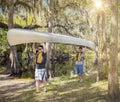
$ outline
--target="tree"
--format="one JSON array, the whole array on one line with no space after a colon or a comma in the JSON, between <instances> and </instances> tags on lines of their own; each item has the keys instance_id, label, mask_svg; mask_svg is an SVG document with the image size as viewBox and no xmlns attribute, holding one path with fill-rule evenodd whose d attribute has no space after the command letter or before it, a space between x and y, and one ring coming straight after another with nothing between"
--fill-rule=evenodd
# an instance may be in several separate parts
<instances>
[{"instance_id":1,"label":"tree","mask_svg":"<svg viewBox=\"0 0 120 102\"><path fill-rule=\"evenodd\" d=\"M11 70L11 75L21 75L21 66L19 60L18 62L18 57L17 53L16 46L10 46L10 66L9 66ZM26 6L24 7L29 7L26 3L19 1L11 0L13 1L9 2L8 9L9 7L9 11L8 24L8 29L10 29L14 27L14 22L13 18L15 10L14 8L18 6L19 5Z\"/></svg>"},{"instance_id":2,"label":"tree","mask_svg":"<svg viewBox=\"0 0 120 102\"><path fill-rule=\"evenodd\" d=\"M15 46L11 46L10 49L11 50L10 53L10 64L11 72L12 76L14 73L15 75L20 74L21 70L21 67L18 61L17 55L16 48ZM14 0L12 0L10 3L9 16L8 23L8 27L9 29L13 28L13 23L15 22L13 22L14 8Z\"/></svg>"},{"instance_id":3,"label":"tree","mask_svg":"<svg viewBox=\"0 0 120 102\"><path fill-rule=\"evenodd\" d=\"M105 20L105 12L103 11L101 11L102 21L101 27L102 29L101 28L102 32L101 35L102 33L102 41L100 42L104 42L102 44L102 66L106 65L107 64L108 66L107 55L107 46L106 42L107 44L106 39L106 33Z\"/></svg>"},{"instance_id":4,"label":"tree","mask_svg":"<svg viewBox=\"0 0 120 102\"><path fill-rule=\"evenodd\" d=\"M109 68L108 83L108 92L109 98L113 101L111 102L116 102L114 101L118 102L119 96L119 90L118 75L118 70L117 72L118 66L117 67L118 63L118 0L110 0L111 8L111 28L110 43L110 64Z\"/></svg>"}]
</instances>

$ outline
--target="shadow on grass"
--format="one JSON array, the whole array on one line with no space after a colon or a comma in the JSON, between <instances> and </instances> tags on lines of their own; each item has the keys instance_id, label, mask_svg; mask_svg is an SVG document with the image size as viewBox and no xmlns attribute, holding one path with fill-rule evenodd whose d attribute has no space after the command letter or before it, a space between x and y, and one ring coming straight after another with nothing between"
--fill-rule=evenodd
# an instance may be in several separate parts
<instances>
[{"instance_id":1,"label":"shadow on grass","mask_svg":"<svg viewBox=\"0 0 120 102\"><path fill-rule=\"evenodd\" d=\"M34 82L29 82L31 83L18 83L13 85L9 85L1 86L0 89L0 102L9 102L7 101L16 102L25 102L20 100L22 100L20 96L21 92L28 90L29 90L33 89L34 85ZM33 95L29 94L29 97Z\"/></svg>"},{"instance_id":2,"label":"shadow on grass","mask_svg":"<svg viewBox=\"0 0 120 102\"><path fill-rule=\"evenodd\" d=\"M54 85L54 84L48 86L47 88L47 92L45 93L33 94L34 93L34 89L33 91L27 91L21 94L19 97L21 97L22 101L25 102L97 102L97 100L104 99L106 99L107 91L108 90L100 89L102 88L95 86L97 87L93 87L92 84L96 83L94 82L93 82L88 79L87 78L84 82L80 83L79 83L73 79L71 80L69 80L62 83L63 82L59 82L59 83ZM105 84L100 84L103 85Z\"/></svg>"}]
</instances>

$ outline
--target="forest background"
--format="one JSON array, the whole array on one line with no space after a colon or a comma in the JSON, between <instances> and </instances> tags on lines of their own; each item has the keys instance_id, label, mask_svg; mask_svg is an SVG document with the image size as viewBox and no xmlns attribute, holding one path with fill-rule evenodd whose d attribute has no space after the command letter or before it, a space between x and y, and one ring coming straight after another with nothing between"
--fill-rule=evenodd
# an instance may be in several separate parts
<instances>
[{"instance_id":1,"label":"forest background","mask_svg":"<svg viewBox=\"0 0 120 102\"><path fill-rule=\"evenodd\" d=\"M25 44L14 46L9 46L7 39L7 31L12 28L17 28L28 29L32 30L41 31L72 36L76 37L90 40L96 43L96 51L92 51L87 48L85 59L85 72L88 73L92 70L92 71L96 71L96 81L104 80L108 79L108 94L113 100L119 98L119 72L120 60L119 56L120 48L119 32L120 14L120 4L119 0L79 0L22 0L0 0L0 58L0 69L4 70L11 75L24 78L29 77L34 78L35 58L35 54L32 50L40 44L35 43ZM48 43L46 44L47 52L47 70L49 77L53 77L68 76L74 71L75 55L75 50L79 47L74 45L68 45Z\"/></svg>"}]
</instances>

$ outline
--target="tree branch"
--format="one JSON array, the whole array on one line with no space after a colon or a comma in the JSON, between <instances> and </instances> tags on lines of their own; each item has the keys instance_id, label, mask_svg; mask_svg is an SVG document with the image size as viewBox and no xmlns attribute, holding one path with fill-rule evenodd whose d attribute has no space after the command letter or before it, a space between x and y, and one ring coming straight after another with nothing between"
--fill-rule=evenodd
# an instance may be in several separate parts
<instances>
[{"instance_id":1,"label":"tree branch","mask_svg":"<svg viewBox=\"0 0 120 102\"><path fill-rule=\"evenodd\" d=\"M43 28L48 28L48 25L44 26L36 25L29 25L24 27L18 24L14 24L14 28L21 28L26 29L30 29ZM69 31L65 26L59 24L52 26L55 28L56 27L60 27L64 29L69 35L73 36L74 35L70 32ZM0 22L0 28L7 30L8 30L8 25L4 23Z\"/></svg>"},{"instance_id":2,"label":"tree branch","mask_svg":"<svg viewBox=\"0 0 120 102\"><path fill-rule=\"evenodd\" d=\"M30 29L43 28L48 28L48 25L44 26L36 25L37 24L33 25L29 25L24 27L18 24L14 24L14 26L12 27L17 28ZM2 22L0 22L0 28L5 29L3 30L8 30L8 24L6 24Z\"/></svg>"},{"instance_id":3,"label":"tree branch","mask_svg":"<svg viewBox=\"0 0 120 102\"><path fill-rule=\"evenodd\" d=\"M65 26L58 24L57 24L52 27L56 28L54 27L60 27L64 29L69 35L73 36L73 34L69 32L67 28Z\"/></svg>"},{"instance_id":4,"label":"tree branch","mask_svg":"<svg viewBox=\"0 0 120 102\"><path fill-rule=\"evenodd\" d=\"M29 12L31 8L33 10L31 6L30 6L26 3L25 2L17 1L17 3L16 1L14 5L15 7L19 5L20 5L24 7L27 7L29 10Z\"/></svg>"},{"instance_id":5,"label":"tree branch","mask_svg":"<svg viewBox=\"0 0 120 102\"><path fill-rule=\"evenodd\" d=\"M48 25L44 26L36 25L30 25L22 28L26 29L30 29L43 28L48 28Z\"/></svg>"}]
</instances>

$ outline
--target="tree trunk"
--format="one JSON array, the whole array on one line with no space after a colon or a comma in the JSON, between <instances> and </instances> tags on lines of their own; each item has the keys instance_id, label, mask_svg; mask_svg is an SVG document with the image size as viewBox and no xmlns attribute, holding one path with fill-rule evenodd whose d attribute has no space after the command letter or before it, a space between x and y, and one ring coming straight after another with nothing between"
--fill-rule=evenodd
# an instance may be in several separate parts
<instances>
[{"instance_id":1,"label":"tree trunk","mask_svg":"<svg viewBox=\"0 0 120 102\"><path fill-rule=\"evenodd\" d=\"M46 43L47 55L47 60L46 64L47 72L47 78L50 79L51 79L51 49L50 45L52 45L50 43Z\"/></svg>"},{"instance_id":2,"label":"tree trunk","mask_svg":"<svg viewBox=\"0 0 120 102\"><path fill-rule=\"evenodd\" d=\"M54 62L56 53L55 52L55 44L53 42L51 45L51 52L52 56L51 59L52 69L51 71L52 73L51 72L52 76L55 76L55 66Z\"/></svg>"},{"instance_id":3,"label":"tree trunk","mask_svg":"<svg viewBox=\"0 0 120 102\"><path fill-rule=\"evenodd\" d=\"M10 60L11 64L11 67L10 65L11 70L11 74L14 75L21 75L21 69L20 64L19 64L17 55L15 46L11 46L10 58L11 62Z\"/></svg>"},{"instance_id":4,"label":"tree trunk","mask_svg":"<svg viewBox=\"0 0 120 102\"><path fill-rule=\"evenodd\" d=\"M106 36L105 32L106 34L105 26L105 13L102 9L101 12L101 49L100 47L101 51L101 62L100 60L101 64L100 62L101 67L100 80L104 80L104 79L109 77L107 75L109 74L104 70L107 70L105 69L109 67L107 67L108 65L107 49L106 38Z\"/></svg>"},{"instance_id":5,"label":"tree trunk","mask_svg":"<svg viewBox=\"0 0 120 102\"><path fill-rule=\"evenodd\" d=\"M110 67L109 71L108 80L108 92L109 100L110 98L112 102L120 102L118 101L119 99L119 90L118 75L117 67L118 63L118 0L110 0L111 2L110 1L111 5L111 9L112 13L111 18L111 27L110 42L110 64L109 69Z\"/></svg>"},{"instance_id":6,"label":"tree trunk","mask_svg":"<svg viewBox=\"0 0 120 102\"><path fill-rule=\"evenodd\" d=\"M50 80L52 76L52 75L51 71L52 73L51 69L52 71L51 58L51 43L46 43L47 53L47 61L46 65L47 69L47 75ZM52 32L53 21L52 23L53 16L51 10L49 13L49 17L48 28L48 32L52 33L50 32Z\"/></svg>"},{"instance_id":7,"label":"tree trunk","mask_svg":"<svg viewBox=\"0 0 120 102\"><path fill-rule=\"evenodd\" d=\"M93 39L96 45L96 48L94 56L94 65L97 66L98 64L98 38L96 32L96 30L95 30L91 20L87 11L85 10L86 19L91 30L91 35L94 34ZM99 15L97 15L97 31L98 33L99 21Z\"/></svg>"},{"instance_id":8,"label":"tree trunk","mask_svg":"<svg viewBox=\"0 0 120 102\"><path fill-rule=\"evenodd\" d=\"M97 58L96 63L98 63L97 66L98 71L97 72L97 81L101 80L100 79L100 69L101 71L100 67L100 63L99 59L100 61L99 54L99 46L100 42L99 44L100 31L100 27L99 29L100 25L99 23L100 19L100 14L98 12L97 17L97 29L96 38L96 42L95 40L96 46L95 57L97 57L96 60Z\"/></svg>"},{"instance_id":9,"label":"tree trunk","mask_svg":"<svg viewBox=\"0 0 120 102\"><path fill-rule=\"evenodd\" d=\"M106 37L105 30L106 32L105 27L105 12L104 11L100 12L103 14L101 14L102 18L102 34L101 32L102 36L102 42L101 40L102 44L102 66L107 65L108 65L107 51Z\"/></svg>"},{"instance_id":10,"label":"tree trunk","mask_svg":"<svg viewBox=\"0 0 120 102\"><path fill-rule=\"evenodd\" d=\"M9 56L11 64L10 66L11 70L11 74L14 75L20 75L21 73L21 67L18 61L17 52L16 51L16 47L15 46L11 46L10 51L11 49L10 54L10 58ZM9 29L13 28L13 22L14 8L14 0L11 0L10 5L9 13L8 24Z\"/></svg>"}]
</instances>

